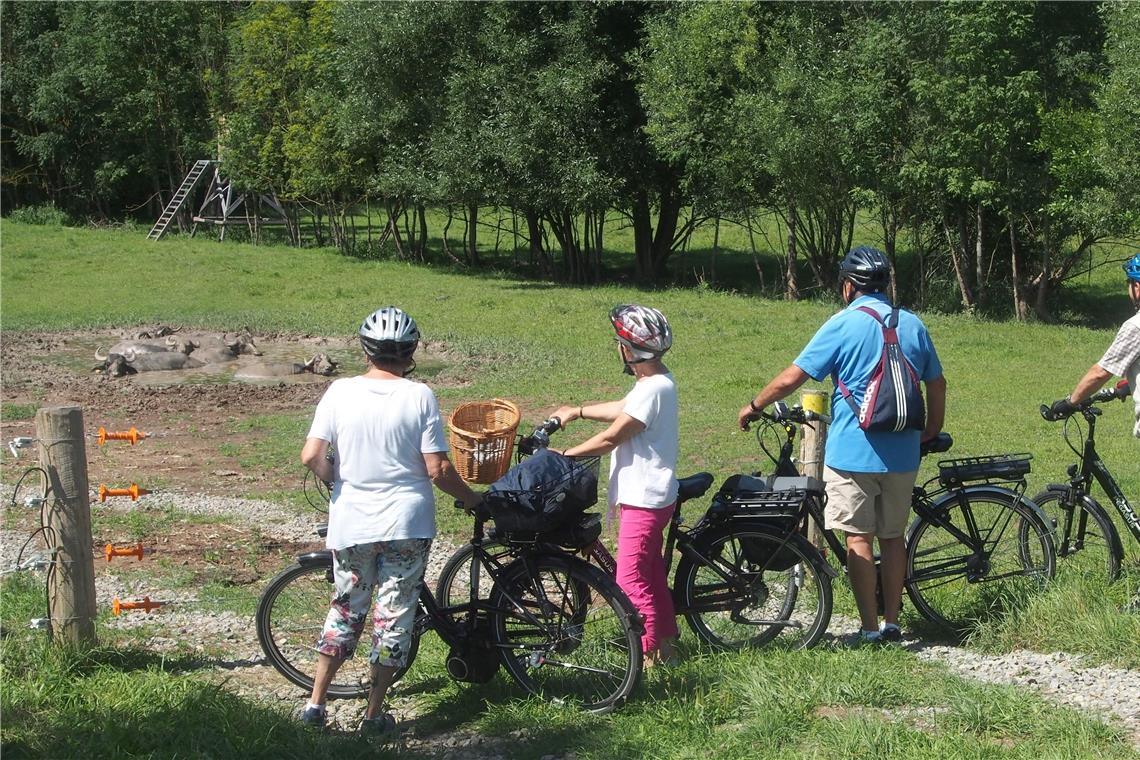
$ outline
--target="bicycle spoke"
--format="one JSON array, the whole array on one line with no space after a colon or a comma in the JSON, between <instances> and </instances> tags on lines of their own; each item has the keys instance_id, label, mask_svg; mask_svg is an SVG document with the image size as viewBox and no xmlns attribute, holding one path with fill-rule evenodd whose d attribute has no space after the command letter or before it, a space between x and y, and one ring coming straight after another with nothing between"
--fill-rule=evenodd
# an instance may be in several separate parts
<instances>
[{"instance_id":1,"label":"bicycle spoke","mask_svg":"<svg viewBox=\"0 0 1140 760\"><path fill-rule=\"evenodd\" d=\"M959 629L967 628L986 617L1021 604L1026 595L1040 588L1051 576L1053 565L1052 545L1045 527L1036 520L1028 506L1013 493L995 492L971 493L965 507L958 501L949 501L937 518L921 520L909 543L906 588L920 613L932 620ZM972 547L961 542L965 537L948 527L956 523L966 526Z\"/></svg>"}]
</instances>

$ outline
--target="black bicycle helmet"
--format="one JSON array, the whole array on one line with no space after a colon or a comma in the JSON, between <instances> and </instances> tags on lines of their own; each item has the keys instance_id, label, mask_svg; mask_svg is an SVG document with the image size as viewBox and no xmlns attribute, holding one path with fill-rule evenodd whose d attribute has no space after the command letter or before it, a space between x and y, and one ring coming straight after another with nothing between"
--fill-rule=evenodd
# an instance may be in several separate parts
<instances>
[{"instance_id":1,"label":"black bicycle helmet","mask_svg":"<svg viewBox=\"0 0 1140 760\"><path fill-rule=\"evenodd\" d=\"M404 361L412 358L420 339L420 334L414 320L406 313L394 306L386 306L375 311L364 320L359 331L361 345L367 356L374 361Z\"/></svg>"},{"instance_id":2,"label":"black bicycle helmet","mask_svg":"<svg viewBox=\"0 0 1140 760\"><path fill-rule=\"evenodd\" d=\"M859 246L848 252L839 266L841 280L849 280L860 292L876 292L884 289L890 284L890 263L883 252L870 246Z\"/></svg>"}]
</instances>

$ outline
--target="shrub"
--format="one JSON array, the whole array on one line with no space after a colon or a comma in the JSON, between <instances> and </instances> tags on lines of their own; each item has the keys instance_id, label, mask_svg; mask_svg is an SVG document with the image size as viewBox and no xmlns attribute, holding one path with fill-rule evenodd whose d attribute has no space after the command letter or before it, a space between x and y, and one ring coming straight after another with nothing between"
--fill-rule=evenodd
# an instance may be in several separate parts
<instances>
[{"instance_id":1,"label":"shrub","mask_svg":"<svg viewBox=\"0 0 1140 760\"><path fill-rule=\"evenodd\" d=\"M49 203L18 208L12 211L9 216L10 220L28 224L44 226L68 226L71 222L69 216L62 210L57 208L54 204Z\"/></svg>"}]
</instances>

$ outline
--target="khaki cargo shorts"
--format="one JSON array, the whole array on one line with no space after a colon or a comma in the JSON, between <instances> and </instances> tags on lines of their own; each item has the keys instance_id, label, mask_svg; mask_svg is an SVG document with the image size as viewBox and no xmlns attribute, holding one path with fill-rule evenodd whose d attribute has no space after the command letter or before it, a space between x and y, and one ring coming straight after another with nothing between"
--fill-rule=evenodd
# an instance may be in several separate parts
<instances>
[{"instance_id":1,"label":"khaki cargo shorts","mask_svg":"<svg viewBox=\"0 0 1140 760\"><path fill-rule=\"evenodd\" d=\"M828 499L825 511L825 527L855 534L872 534L881 538L897 538L903 536L909 519L913 489L917 476L917 470L903 473L868 473L839 470L824 466L824 477Z\"/></svg>"}]
</instances>

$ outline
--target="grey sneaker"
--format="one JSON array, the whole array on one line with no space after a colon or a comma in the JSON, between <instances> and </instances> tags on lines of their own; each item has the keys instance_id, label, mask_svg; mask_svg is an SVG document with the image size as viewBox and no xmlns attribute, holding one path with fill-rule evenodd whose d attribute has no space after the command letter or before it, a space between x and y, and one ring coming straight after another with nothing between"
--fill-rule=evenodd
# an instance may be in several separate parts
<instances>
[{"instance_id":1,"label":"grey sneaker","mask_svg":"<svg viewBox=\"0 0 1140 760\"><path fill-rule=\"evenodd\" d=\"M383 713L371 719L367 718L363 719L360 725L359 730L360 735L368 737L387 737L395 735L397 731L397 723L393 715L389 713Z\"/></svg>"},{"instance_id":2,"label":"grey sneaker","mask_svg":"<svg viewBox=\"0 0 1140 760\"><path fill-rule=\"evenodd\" d=\"M868 631L860 629L857 635L858 636L857 641L861 644L879 644L884 641L882 633L879 631Z\"/></svg>"},{"instance_id":3,"label":"grey sneaker","mask_svg":"<svg viewBox=\"0 0 1140 760\"><path fill-rule=\"evenodd\" d=\"M320 707L306 705L298 712L297 719L303 724L308 725L319 729L323 729L326 721L327 711Z\"/></svg>"},{"instance_id":4,"label":"grey sneaker","mask_svg":"<svg viewBox=\"0 0 1140 760\"><path fill-rule=\"evenodd\" d=\"M880 629L880 641L887 643L900 643L903 639L902 631L898 625L894 624L888 624L884 623Z\"/></svg>"}]
</instances>

